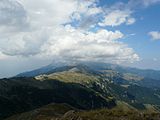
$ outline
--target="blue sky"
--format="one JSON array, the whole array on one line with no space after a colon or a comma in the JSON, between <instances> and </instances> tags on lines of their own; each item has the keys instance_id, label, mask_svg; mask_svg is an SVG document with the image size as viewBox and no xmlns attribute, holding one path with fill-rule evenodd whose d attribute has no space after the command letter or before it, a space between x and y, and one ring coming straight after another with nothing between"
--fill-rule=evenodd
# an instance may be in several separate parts
<instances>
[{"instance_id":1,"label":"blue sky","mask_svg":"<svg viewBox=\"0 0 160 120\"><path fill-rule=\"evenodd\" d=\"M0 3L0 71L0 77L9 77L17 74L21 72L32 70L51 63L64 62L80 62L87 61L113 63L146 69L156 69L160 70L160 57L159 53L160 43L160 0L44 0L1 0Z\"/></svg>"},{"instance_id":2,"label":"blue sky","mask_svg":"<svg viewBox=\"0 0 160 120\"><path fill-rule=\"evenodd\" d=\"M132 64L131 66L143 68L145 68L160 69L160 53L159 55L160 47L160 40L155 40L157 41L152 40L152 37L147 34L151 31L160 31L160 3L158 2L154 4L152 4L146 7L144 6L137 6L137 8L134 8L135 13L134 11L133 15L136 19L136 22L130 26L122 25L115 27L109 27L111 28L106 27L107 29L116 30L118 29L127 35L127 37L123 39L124 42L128 44L128 46L132 47L136 52L140 56L141 60L137 62ZM116 3L117 3L117 0L105 1L107 0L102 0L101 2L101 6L105 6L107 4L111 5L111 6ZM128 3L128 0L124 0L120 2Z\"/></svg>"}]
</instances>

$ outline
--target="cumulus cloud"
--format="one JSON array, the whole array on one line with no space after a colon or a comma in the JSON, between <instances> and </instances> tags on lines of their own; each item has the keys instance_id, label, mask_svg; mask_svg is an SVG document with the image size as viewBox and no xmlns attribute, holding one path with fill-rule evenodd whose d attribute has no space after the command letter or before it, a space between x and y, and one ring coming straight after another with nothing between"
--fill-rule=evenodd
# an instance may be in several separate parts
<instances>
[{"instance_id":1,"label":"cumulus cloud","mask_svg":"<svg viewBox=\"0 0 160 120\"><path fill-rule=\"evenodd\" d=\"M160 40L160 32L158 31L154 31L147 33L151 36L152 40Z\"/></svg>"},{"instance_id":2,"label":"cumulus cloud","mask_svg":"<svg viewBox=\"0 0 160 120\"><path fill-rule=\"evenodd\" d=\"M135 22L135 18L131 17L132 11L128 10L114 10L110 12L104 17L104 20L100 23L98 24L101 26L116 26L120 25L124 23L127 25L133 24Z\"/></svg>"},{"instance_id":3,"label":"cumulus cloud","mask_svg":"<svg viewBox=\"0 0 160 120\"><path fill-rule=\"evenodd\" d=\"M47 51L48 55L51 56L61 57L61 59L64 59L72 61L91 61L116 62L116 63L120 62L124 62L126 61L131 62L139 60L139 59L138 55L134 52L132 48L130 48L125 44L124 44L118 40L124 36L120 31L111 32L113 31L108 31L104 29L102 29L96 32L82 32L79 30L77 30L69 25L68 25L64 27L66 28L64 30L64 28L58 31L57 30L56 36L54 36L50 39L49 43L44 46L43 50Z\"/></svg>"},{"instance_id":4,"label":"cumulus cloud","mask_svg":"<svg viewBox=\"0 0 160 120\"><path fill-rule=\"evenodd\" d=\"M118 26L124 24L129 25L133 24L137 21L136 20L133 16L133 14L135 11L135 9L146 7L150 7L148 6L158 3L160 3L160 0L129 0L128 3L124 4L126 3L119 2L115 3L115 4L108 8L106 8L104 16L102 21L100 22L99 23L100 26L113 26L111 27Z\"/></svg>"},{"instance_id":5,"label":"cumulus cloud","mask_svg":"<svg viewBox=\"0 0 160 120\"><path fill-rule=\"evenodd\" d=\"M98 22L99 18L99 16L97 15L103 14L104 11L103 10L101 7L97 7L97 0L96 1L92 0L88 1L80 0L78 4L77 10L74 12L72 16L73 20L76 20L77 25L75 25L81 29L88 29L93 26ZM74 22L76 21L71 21Z\"/></svg>"},{"instance_id":6,"label":"cumulus cloud","mask_svg":"<svg viewBox=\"0 0 160 120\"><path fill-rule=\"evenodd\" d=\"M115 62L117 63L122 62L130 62L137 61L139 58L132 48L129 47L125 44L119 40L125 35L119 31L109 31L105 29L100 28L95 31L91 31L87 29L81 29L84 27L91 28L89 27L93 26L98 23L97 19L92 22L89 18L94 18L99 16L99 14L106 14L101 7L97 7L97 1L93 0L88 1L84 0L23 0L19 0L19 2L15 0L2 0L0 3L0 13L3 17L0 20L0 50L1 54L9 56L37 56L43 58L49 57L57 60L61 59L71 61L92 61ZM131 24L135 22L135 19L131 17L131 11L117 11L119 10L111 12L117 18L113 18L114 23L109 23L115 26L123 23L127 24ZM79 27L78 27L74 24L79 24ZM7 30L3 29L7 27Z\"/></svg>"},{"instance_id":7,"label":"cumulus cloud","mask_svg":"<svg viewBox=\"0 0 160 120\"><path fill-rule=\"evenodd\" d=\"M30 32L24 32L20 33L10 36L6 37L8 38L3 38L1 41L1 50L0 48L1 52L2 52L7 55L12 56L17 56L15 55L22 56L31 56L39 54L41 51L41 47L47 40L49 36L49 34L48 34L46 29L42 29L38 30Z\"/></svg>"},{"instance_id":8,"label":"cumulus cloud","mask_svg":"<svg viewBox=\"0 0 160 120\"><path fill-rule=\"evenodd\" d=\"M5 32L9 31L9 30L14 32L19 29L22 31L23 27L26 27L27 23L27 17L26 12L23 7L19 2L11 0L1 0L0 3L0 17L1 15L0 20L0 31L3 31L1 32L5 31Z\"/></svg>"}]
</instances>

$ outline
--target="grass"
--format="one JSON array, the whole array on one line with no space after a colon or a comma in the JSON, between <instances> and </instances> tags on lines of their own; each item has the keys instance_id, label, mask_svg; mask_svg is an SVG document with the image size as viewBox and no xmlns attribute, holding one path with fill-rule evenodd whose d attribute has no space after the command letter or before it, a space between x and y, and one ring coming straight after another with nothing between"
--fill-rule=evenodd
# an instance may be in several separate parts
<instances>
[{"instance_id":1,"label":"grass","mask_svg":"<svg viewBox=\"0 0 160 120\"><path fill-rule=\"evenodd\" d=\"M72 83L76 83L87 84L91 84L89 83L95 82L99 80L98 78L92 75L82 74L84 73L74 72L66 71L64 72L60 72L48 75L44 75L38 76L35 78L38 80L48 79L53 80L58 80L63 82Z\"/></svg>"},{"instance_id":2,"label":"grass","mask_svg":"<svg viewBox=\"0 0 160 120\"><path fill-rule=\"evenodd\" d=\"M112 109L104 109L106 108L101 109L85 111L78 110L66 104L52 104L48 105L36 110L30 112L19 114L21 115L16 115L5 120L159 120L160 116L160 113L156 112L144 112L135 110L129 107L124 107L122 106L126 103L119 102L119 106Z\"/></svg>"}]
</instances>

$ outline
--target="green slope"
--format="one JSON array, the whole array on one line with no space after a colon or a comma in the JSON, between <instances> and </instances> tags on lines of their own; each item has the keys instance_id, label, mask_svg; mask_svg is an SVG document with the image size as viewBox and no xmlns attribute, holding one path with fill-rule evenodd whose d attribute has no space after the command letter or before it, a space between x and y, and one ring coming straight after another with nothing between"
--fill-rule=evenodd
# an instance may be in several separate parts
<instances>
[{"instance_id":1,"label":"green slope","mask_svg":"<svg viewBox=\"0 0 160 120\"><path fill-rule=\"evenodd\" d=\"M0 119L4 118L17 113L28 111L47 104L55 102L56 103L67 103L77 108L82 109L93 109L98 108L105 107L109 108L115 106L115 102L112 100L107 99L102 96L95 91L80 84L74 83L66 83L55 80L52 80L38 81L32 78L12 78L8 79L0 80L0 109Z\"/></svg>"},{"instance_id":2,"label":"green slope","mask_svg":"<svg viewBox=\"0 0 160 120\"><path fill-rule=\"evenodd\" d=\"M21 113L23 114L18 114L6 119L7 120L51 120L51 119L55 120L55 119L60 117L64 115L67 112L73 110L77 110L71 106L67 104L56 104L52 103L54 104L50 104L37 109L33 110L29 112Z\"/></svg>"},{"instance_id":3,"label":"green slope","mask_svg":"<svg viewBox=\"0 0 160 120\"><path fill-rule=\"evenodd\" d=\"M144 87L137 85L129 83L132 82L132 79L135 79L135 81L139 81L142 79L141 78L135 75L126 73L125 76L125 80L123 74L119 74L118 72L110 70L104 71L103 72L101 75L90 74L78 71L78 72L73 71L75 72L68 70L70 71L59 72L51 74L45 75L41 75L36 77L36 79L41 81L44 80L49 80L47 79L53 80L57 79L60 81L62 81L68 83L78 83L84 85L89 88L95 91L107 99L114 99L117 101L121 101L126 103L137 109L143 110L150 109L145 105L150 105L154 108L155 106L155 109L159 108L160 104L160 92L156 90ZM124 84L123 80L127 82Z\"/></svg>"},{"instance_id":4,"label":"green slope","mask_svg":"<svg viewBox=\"0 0 160 120\"><path fill-rule=\"evenodd\" d=\"M0 119L14 114L28 111L50 103L66 103L76 108L81 109L86 109L90 110L93 109L107 107L105 108L119 107L123 108L128 109L132 108L133 110L150 111L160 111L160 90L151 88L143 87L139 84L137 82L143 81L141 77L127 72L122 74L116 71L112 70L105 70L101 71L101 70L97 72L85 66L78 65L80 66L68 66L62 67L44 74L39 75L34 78L20 77L0 80Z\"/></svg>"},{"instance_id":5,"label":"green slope","mask_svg":"<svg viewBox=\"0 0 160 120\"><path fill-rule=\"evenodd\" d=\"M42 80L40 81L45 80L49 80L47 79L53 80L57 80L68 83L76 83L85 84L89 84L94 82L98 82L100 80L96 77L98 76L95 76L91 75L78 72L75 72L66 71L62 72L59 72L47 75L42 75L34 77L38 80Z\"/></svg>"},{"instance_id":6,"label":"green slope","mask_svg":"<svg viewBox=\"0 0 160 120\"><path fill-rule=\"evenodd\" d=\"M48 105L32 111L16 115L4 120L159 120L160 118L160 113L154 112L147 112L137 111L131 108L124 107L124 105L111 109L102 109L85 111L81 111L74 108L66 104L52 104Z\"/></svg>"}]
</instances>

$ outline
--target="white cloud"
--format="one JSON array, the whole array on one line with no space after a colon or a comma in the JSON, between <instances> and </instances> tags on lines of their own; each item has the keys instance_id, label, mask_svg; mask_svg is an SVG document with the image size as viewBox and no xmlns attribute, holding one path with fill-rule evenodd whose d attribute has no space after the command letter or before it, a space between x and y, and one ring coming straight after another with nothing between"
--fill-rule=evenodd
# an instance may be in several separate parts
<instances>
[{"instance_id":1,"label":"white cloud","mask_svg":"<svg viewBox=\"0 0 160 120\"><path fill-rule=\"evenodd\" d=\"M127 25L133 24L135 22L135 18L131 17L132 12L129 10L112 10L114 11L109 11L109 12L105 17L103 21L98 24L101 26L117 26L125 23Z\"/></svg>"},{"instance_id":2,"label":"white cloud","mask_svg":"<svg viewBox=\"0 0 160 120\"><path fill-rule=\"evenodd\" d=\"M131 25L131 24L135 23L136 19L134 18L129 18L126 23L127 25Z\"/></svg>"},{"instance_id":3,"label":"white cloud","mask_svg":"<svg viewBox=\"0 0 160 120\"><path fill-rule=\"evenodd\" d=\"M135 9L145 7L149 7L151 5L158 3L160 3L160 0L129 0L128 3L118 2L113 5L105 10L106 11L104 15L105 15L102 21L98 23L100 24L99 25L104 27L105 26L113 26L111 27L118 26L124 24L129 25L134 24L136 22L136 18L135 18L132 16L135 11Z\"/></svg>"},{"instance_id":4,"label":"white cloud","mask_svg":"<svg viewBox=\"0 0 160 120\"><path fill-rule=\"evenodd\" d=\"M17 55L26 56L39 54L41 51L41 47L48 39L53 29L55 29L64 24L71 21L71 15L77 10L78 4L75 0L45 0L47 1L41 0L18 0L22 3L21 4L15 0L4 0L0 1L0 13L2 17L0 19L0 31L0 36L1 42L0 47L1 51L5 54L14 56ZM26 29L24 30L14 30L16 29ZM24 26L25 23L27 26ZM25 21L27 21L27 24L26 23Z\"/></svg>"},{"instance_id":5,"label":"white cloud","mask_svg":"<svg viewBox=\"0 0 160 120\"><path fill-rule=\"evenodd\" d=\"M101 7L97 7L97 6L96 2L97 4L96 0L87 0L89 1L83 0L77 0L79 1L78 4L76 12L81 13L79 14L84 14L81 16L89 15L87 16L98 14L102 12L103 12Z\"/></svg>"},{"instance_id":6,"label":"white cloud","mask_svg":"<svg viewBox=\"0 0 160 120\"><path fill-rule=\"evenodd\" d=\"M61 59L64 59L72 61L95 61L112 62L116 63L121 62L131 62L139 60L139 58L137 54L130 48L126 45L117 40L123 37L123 35L121 32L117 31L114 32L105 30L100 30L94 33L92 32L82 32L70 26L66 26L65 29L62 29L58 31L57 36L53 36L52 39L50 39L49 43L44 46L43 50L48 52L48 56L52 56L61 57Z\"/></svg>"},{"instance_id":7,"label":"white cloud","mask_svg":"<svg viewBox=\"0 0 160 120\"><path fill-rule=\"evenodd\" d=\"M9 3L5 3L5 0L2 0L0 3L0 13L4 18L0 18L0 50L2 54L10 56L36 56L40 57L44 59L48 57L56 59L63 59L73 61L92 61L115 62L130 62L137 61L139 58L132 48L130 48L125 44L118 40L124 36L120 31L109 31L101 28L95 32L84 29L84 30L71 26L70 23L77 19L81 27L85 26L89 28L93 25L99 23L94 19L98 19L94 16L104 13L103 12L102 8L96 6L96 1L92 0L91 1L81 0L19 0L20 3L15 0L6 0ZM135 19L131 17L131 11L112 11L111 19L113 17L114 24L111 20L108 24L112 24L114 26L124 23L131 24L135 22ZM14 30L8 26L9 25L14 26ZM3 8L6 8L5 12L4 13ZM1 25L1 21L6 22L2 24ZM9 4L13 5L10 7L8 7ZM94 21L92 23L91 17ZM112 15L115 15L115 19L113 16ZM13 12L10 14L11 10Z\"/></svg>"},{"instance_id":8,"label":"white cloud","mask_svg":"<svg viewBox=\"0 0 160 120\"><path fill-rule=\"evenodd\" d=\"M160 40L160 32L158 31L153 31L148 33L151 37L153 40Z\"/></svg>"},{"instance_id":9,"label":"white cloud","mask_svg":"<svg viewBox=\"0 0 160 120\"><path fill-rule=\"evenodd\" d=\"M24 27L25 29L28 23L27 22L27 17L26 12L23 7L19 2L12 0L1 0L0 3L0 17L1 15L0 20L0 32L10 32L23 31Z\"/></svg>"},{"instance_id":10,"label":"white cloud","mask_svg":"<svg viewBox=\"0 0 160 120\"><path fill-rule=\"evenodd\" d=\"M160 0L142 0L143 4L147 7L153 4L155 4L159 2L160 2Z\"/></svg>"},{"instance_id":11,"label":"white cloud","mask_svg":"<svg viewBox=\"0 0 160 120\"><path fill-rule=\"evenodd\" d=\"M64 24L71 21L71 15L76 11L78 6L78 2L74 0L40 0L20 0L26 10L28 14L29 20L30 18L30 22L32 26L33 27L37 28L44 27L56 27L62 24Z\"/></svg>"},{"instance_id":12,"label":"white cloud","mask_svg":"<svg viewBox=\"0 0 160 120\"><path fill-rule=\"evenodd\" d=\"M100 8L94 7L90 9L88 9L87 14L88 15L93 15L97 14L102 13L102 9Z\"/></svg>"},{"instance_id":13,"label":"white cloud","mask_svg":"<svg viewBox=\"0 0 160 120\"><path fill-rule=\"evenodd\" d=\"M134 9L134 10L138 8L138 9L141 8L146 8L152 5L159 4L160 2L160 0L129 0L127 6L128 8L133 9Z\"/></svg>"},{"instance_id":14,"label":"white cloud","mask_svg":"<svg viewBox=\"0 0 160 120\"><path fill-rule=\"evenodd\" d=\"M48 32L47 34L47 29L42 29L38 30L30 32L24 32L10 36L6 37L8 38L3 38L1 41L1 46L0 44L1 50L2 52L7 55L14 56L18 55L23 56L29 56L39 54L41 51L41 47L47 40L49 36Z\"/></svg>"}]
</instances>

